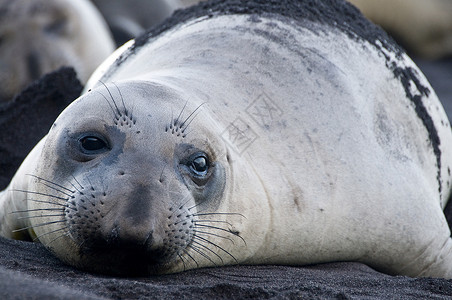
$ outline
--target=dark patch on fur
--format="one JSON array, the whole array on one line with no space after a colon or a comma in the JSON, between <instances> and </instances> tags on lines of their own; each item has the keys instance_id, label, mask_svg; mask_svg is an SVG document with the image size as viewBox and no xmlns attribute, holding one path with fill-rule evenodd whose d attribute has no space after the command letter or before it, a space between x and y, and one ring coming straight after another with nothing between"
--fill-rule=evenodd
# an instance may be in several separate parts
<instances>
[{"instance_id":1,"label":"dark patch on fur","mask_svg":"<svg viewBox=\"0 0 452 300\"><path fill-rule=\"evenodd\" d=\"M402 51L383 30L370 22L353 6L347 2L342 0L306 0L302 1L296 0L275 1L261 0L244 1L234 0L214 0L201 3L188 9L176 11L172 16L163 23L156 27L152 28L147 32L136 39L133 51L139 48L147 43L149 39L155 37L181 23L204 16L210 18L221 15L232 15L236 14L257 15L265 16L271 14L275 14L287 17L296 20L307 20L316 23L328 25L340 29L352 38L358 38L366 40L377 48L382 47L376 42L380 40L385 48L400 54Z\"/></svg>"},{"instance_id":2,"label":"dark patch on fur","mask_svg":"<svg viewBox=\"0 0 452 300\"><path fill-rule=\"evenodd\" d=\"M208 18L224 15L250 15L250 20L254 22L259 22L259 16L286 18L301 21L308 21L319 24L324 24L341 30L354 40L363 40L367 41L379 50L383 47L394 53L399 58L403 51L385 32L375 25L367 20L356 8L345 1L341 0L306 0L302 1L296 0L275 1L257 0L249 1L227 0L226 1L216 0L201 2L201 3L184 10L178 10L169 18L159 25L152 28L142 35L136 38L134 45L119 57L115 63L116 67L146 44L152 39L169 30L176 26L201 17ZM111 70L104 75L106 79L115 70L114 66ZM381 55L385 56L389 63L389 59L382 50Z\"/></svg>"},{"instance_id":3,"label":"dark patch on fur","mask_svg":"<svg viewBox=\"0 0 452 300\"><path fill-rule=\"evenodd\" d=\"M391 67L396 78L400 80L407 96L412 102L414 104L416 113L423 123L428 132L430 142L433 148L434 153L436 157L438 173L437 174L437 179L439 186L438 188L440 195L442 191L441 170L441 151L439 147L441 143L439 136L434 123L426 108L422 102L422 97L427 97L430 93L429 89L421 84L418 78L418 75L415 69L408 67L402 68L393 63ZM411 80L414 84L419 94L412 94L410 87Z\"/></svg>"}]
</instances>

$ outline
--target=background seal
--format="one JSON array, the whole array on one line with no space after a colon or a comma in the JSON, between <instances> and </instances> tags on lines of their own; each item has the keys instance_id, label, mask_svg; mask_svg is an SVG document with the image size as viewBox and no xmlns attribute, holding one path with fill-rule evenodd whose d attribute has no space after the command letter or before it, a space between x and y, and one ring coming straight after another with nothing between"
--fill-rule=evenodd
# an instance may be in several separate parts
<instances>
[{"instance_id":1,"label":"background seal","mask_svg":"<svg viewBox=\"0 0 452 300\"><path fill-rule=\"evenodd\" d=\"M22 0L0 0L0 79L2 83L0 87L0 103L12 100L14 96L35 80L50 72L65 66L70 66L74 67L80 80L85 83L98 65L115 50L114 43L108 28L103 18L91 2L87 0L36 0L32 1Z\"/></svg>"}]
</instances>

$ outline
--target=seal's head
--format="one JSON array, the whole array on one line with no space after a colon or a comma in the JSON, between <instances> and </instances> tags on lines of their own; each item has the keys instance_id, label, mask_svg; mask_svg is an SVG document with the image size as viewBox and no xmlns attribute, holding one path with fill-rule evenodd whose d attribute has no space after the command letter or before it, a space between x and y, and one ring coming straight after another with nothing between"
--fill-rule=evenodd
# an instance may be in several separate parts
<instances>
[{"instance_id":1,"label":"seal's head","mask_svg":"<svg viewBox=\"0 0 452 300\"><path fill-rule=\"evenodd\" d=\"M175 92L165 87L147 82L129 82L106 86L87 93L67 108L55 122L47 137L36 171L32 176L31 190L34 201L29 201L29 209L37 215L42 215L48 222L43 223L39 217L31 219L33 228L40 241L64 261L81 268L101 272L130 274L174 272L198 266L199 256L217 259L218 251L223 252L222 262L235 259L221 246L222 240L237 239L238 235L215 213L225 196L226 183L231 172L228 162L228 155L220 139L215 123L205 114L203 105L187 101ZM221 237L219 242L208 240L213 236Z\"/></svg>"}]
</instances>

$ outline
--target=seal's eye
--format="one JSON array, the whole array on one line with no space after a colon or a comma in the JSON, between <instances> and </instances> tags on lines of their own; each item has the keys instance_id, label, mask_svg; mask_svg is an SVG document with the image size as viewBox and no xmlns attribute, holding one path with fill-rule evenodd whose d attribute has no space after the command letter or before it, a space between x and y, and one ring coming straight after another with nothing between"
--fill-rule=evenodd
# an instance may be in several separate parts
<instances>
[{"instance_id":1,"label":"seal's eye","mask_svg":"<svg viewBox=\"0 0 452 300\"><path fill-rule=\"evenodd\" d=\"M190 164L190 168L193 173L198 176L204 176L207 174L208 168L208 160L207 158L204 154L200 154L193 159Z\"/></svg>"},{"instance_id":2,"label":"seal's eye","mask_svg":"<svg viewBox=\"0 0 452 300\"><path fill-rule=\"evenodd\" d=\"M82 151L88 154L95 153L99 153L104 151L108 149L108 146L106 142L102 139L98 137L94 136L84 136L79 140Z\"/></svg>"}]
</instances>

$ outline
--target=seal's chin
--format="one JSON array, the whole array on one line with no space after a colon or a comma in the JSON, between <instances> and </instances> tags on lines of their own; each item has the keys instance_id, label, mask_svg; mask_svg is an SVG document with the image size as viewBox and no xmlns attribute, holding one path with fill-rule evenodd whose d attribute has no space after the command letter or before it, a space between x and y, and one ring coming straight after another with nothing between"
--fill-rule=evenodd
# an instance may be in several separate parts
<instances>
[{"instance_id":1,"label":"seal's chin","mask_svg":"<svg viewBox=\"0 0 452 300\"><path fill-rule=\"evenodd\" d=\"M103 245L93 245L89 247L85 247L79 252L81 265L80 267L88 271L112 275L141 276L162 274L169 273L173 265L177 263L178 255L169 255L168 252L162 249L156 250L151 250L145 245L131 245L123 244L109 245L105 244Z\"/></svg>"}]
</instances>

